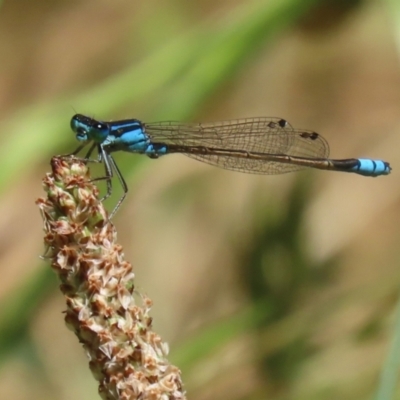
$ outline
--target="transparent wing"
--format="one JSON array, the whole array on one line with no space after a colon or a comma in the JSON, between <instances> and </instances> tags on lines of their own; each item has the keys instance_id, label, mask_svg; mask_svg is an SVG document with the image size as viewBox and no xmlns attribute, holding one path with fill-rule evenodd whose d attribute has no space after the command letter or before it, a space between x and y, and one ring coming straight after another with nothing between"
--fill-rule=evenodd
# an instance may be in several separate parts
<instances>
[{"instance_id":1,"label":"transparent wing","mask_svg":"<svg viewBox=\"0 0 400 400\"><path fill-rule=\"evenodd\" d=\"M219 167L248 173L277 174L294 171L303 168L302 166L259 159L235 157L234 150L255 154L274 155L284 155L315 159L326 159L329 154L329 145L323 137L314 132L302 130L294 130L287 121L277 118L254 118L210 123L189 124L174 122L165 122L144 124L145 131L153 143L183 146L187 148L196 147L205 147L207 152L195 153L182 151L183 154L196 159ZM213 154L213 149L233 150L233 153L225 155Z\"/></svg>"}]
</instances>

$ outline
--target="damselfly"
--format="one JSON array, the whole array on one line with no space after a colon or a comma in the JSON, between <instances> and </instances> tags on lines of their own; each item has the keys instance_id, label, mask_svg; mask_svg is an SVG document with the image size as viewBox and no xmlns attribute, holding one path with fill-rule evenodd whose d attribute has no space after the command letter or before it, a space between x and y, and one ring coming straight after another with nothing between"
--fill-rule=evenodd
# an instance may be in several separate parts
<instances>
[{"instance_id":1,"label":"damselfly","mask_svg":"<svg viewBox=\"0 0 400 400\"><path fill-rule=\"evenodd\" d=\"M174 153L180 153L201 161L223 168L241 172L259 174L280 174L298 170L307 167L319 169L355 173L360 175L373 177L390 174L391 169L389 163L381 160L356 158L335 160L329 158L329 145L321 135L312 131L294 129L286 120L278 118L253 118L210 123L186 123L172 122L144 123L136 119L123 120L110 122L99 121L77 113L71 120L71 126L81 144L73 154L77 154L82 148L91 143L85 158L89 159L94 149L98 150L98 161L104 162L107 182L107 192L104 199L110 196L112 191L112 177L115 172L123 188L123 194L110 216L114 215L124 199L128 190L127 185L112 155L113 152L120 151L143 154L151 158L157 158L163 155Z\"/></svg>"}]
</instances>

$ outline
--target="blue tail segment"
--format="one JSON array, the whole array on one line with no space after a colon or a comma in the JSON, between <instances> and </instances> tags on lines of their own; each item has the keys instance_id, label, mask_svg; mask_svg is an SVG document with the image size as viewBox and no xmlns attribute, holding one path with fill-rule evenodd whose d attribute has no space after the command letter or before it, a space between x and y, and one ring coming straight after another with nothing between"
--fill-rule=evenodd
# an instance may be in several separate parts
<instances>
[{"instance_id":1,"label":"blue tail segment","mask_svg":"<svg viewBox=\"0 0 400 400\"><path fill-rule=\"evenodd\" d=\"M75 132L77 140L82 143L73 154L77 154L85 145L91 144L86 158L90 157L93 151L97 148L99 160L105 164L107 184L107 198L111 193L111 178L115 172L124 189L124 196L118 203L111 215L113 215L127 193L127 186L112 156L112 152L121 151L142 154L155 158L172 153L179 153L218 167L241 172L259 174L281 174L307 168L348 172L373 177L390 174L391 169L389 163L381 160L365 159L349 159L337 160L329 159L329 146L327 141L316 132L294 129L286 120L278 118L253 118L220 122L191 124L172 122L144 123L136 119L107 122L99 121L77 113L71 120L71 128Z\"/></svg>"},{"instance_id":2,"label":"blue tail segment","mask_svg":"<svg viewBox=\"0 0 400 400\"><path fill-rule=\"evenodd\" d=\"M342 172L346 172L355 173L364 176L375 177L383 175L388 175L391 170L390 164L382 160L364 159L358 159L336 160L330 160L332 164L334 170Z\"/></svg>"},{"instance_id":3,"label":"blue tail segment","mask_svg":"<svg viewBox=\"0 0 400 400\"><path fill-rule=\"evenodd\" d=\"M352 171L361 175L366 176L370 176L374 177L382 175L388 175L391 170L390 164L386 162L381 160L363 159L358 159L358 166L354 167Z\"/></svg>"}]
</instances>

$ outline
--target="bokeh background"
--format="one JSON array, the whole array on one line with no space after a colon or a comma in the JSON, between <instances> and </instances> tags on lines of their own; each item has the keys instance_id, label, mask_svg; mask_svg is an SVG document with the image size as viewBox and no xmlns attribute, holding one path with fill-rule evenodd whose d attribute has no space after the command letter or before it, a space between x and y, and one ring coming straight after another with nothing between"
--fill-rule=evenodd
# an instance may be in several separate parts
<instances>
[{"instance_id":1,"label":"bokeh background","mask_svg":"<svg viewBox=\"0 0 400 400\"><path fill-rule=\"evenodd\" d=\"M400 219L399 153L400 115L400 9L398 0L267 0L263 1L105 0L4 1L0 9L0 130L1 134L0 203L0 399L98 399L97 386L88 369L84 352L63 321L64 302L50 267L38 257L43 253L42 222L34 201L42 195L41 179L48 170L51 155L71 152L78 146L68 124L75 111L101 119L138 118L148 122L160 120L207 121L258 116L284 117L295 127L318 131L330 142L332 158L369 157L391 161L392 175L375 179L342 173L307 171L278 176L255 176L220 170L176 154L156 160L128 154L115 154L130 188L129 195L114 220L127 257L135 267L137 288L154 299L154 328L171 346L171 360L181 368L190 400L241 399L389 399L396 388L397 368L400 358L396 339L396 306L400 281L399 261ZM118 188L107 204L111 210L121 192Z\"/></svg>"}]
</instances>

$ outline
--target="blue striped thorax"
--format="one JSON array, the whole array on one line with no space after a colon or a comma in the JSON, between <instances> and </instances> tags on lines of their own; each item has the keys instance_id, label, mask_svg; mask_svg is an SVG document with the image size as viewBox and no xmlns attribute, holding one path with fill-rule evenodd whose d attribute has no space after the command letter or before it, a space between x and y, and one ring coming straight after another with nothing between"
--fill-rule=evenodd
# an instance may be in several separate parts
<instances>
[{"instance_id":1,"label":"blue striped thorax","mask_svg":"<svg viewBox=\"0 0 400 400\"><path fill-rule=\"evenodd\" d=\"M152 142L150 138L146 133L143 125L138 119L133 119L120 121L104 122L79 114L75 114L71 120L71 129L75 132L77 140L83 142L87 142L91 141L100 145L109 152L122 151L145 154L153 158L157 158L159 156L167 153L167 146L163 144L159 145Z\"/></svg>"}]
</instances>

